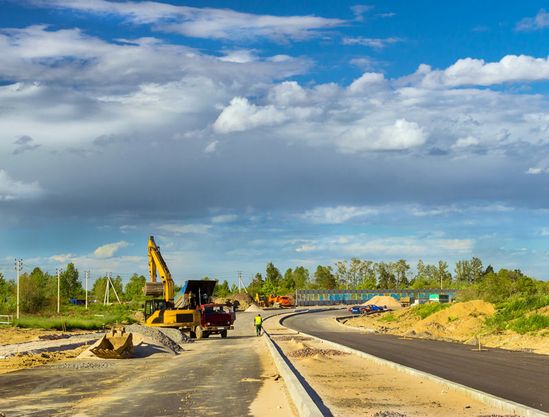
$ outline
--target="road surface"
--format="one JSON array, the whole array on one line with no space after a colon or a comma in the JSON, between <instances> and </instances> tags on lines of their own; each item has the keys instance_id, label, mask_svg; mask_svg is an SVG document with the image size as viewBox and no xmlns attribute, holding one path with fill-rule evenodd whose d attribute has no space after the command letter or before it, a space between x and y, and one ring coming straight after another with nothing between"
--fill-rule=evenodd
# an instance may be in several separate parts
<instances>
[{"instance_id":1,"label":"road surface","mask_svg":"<svg viewBox=\"0 0 549 417\"><path fill-rule=\"evenodd\" d=\"M283 322L286 327L331 341L419 370L519 403L541 410L549 412L549 356L529 353L490 349L486 351L473 351L471 346L455 343L418 339L405 339L391 335L368 334L346 329L335 322L335 317L345 315L344 311L328 311L299 315L288 318Z\"/></svg>"},{"instance_id":2,"label":"road surface","mask_svg":"<svg viewBox=\"0 0 549 417\"><path fill-rule=\"evenodd\" d=\"M8 373L0 376L0 411L9 417L26 416L84 416L88 417L101 416L242 416L251 415L250 409L266 379L272 379L265 372L263 350L269 356L262 339L254 336L253 313L237 313L236 329L225 340L215 335L184 347L184 352L175 357L147 358L120 360L78 360ZM282 391L273 393L279 397L280 404L284 402ZM286 415L292 415L291 411L283 410Z\"/></svg>"}]
</instances>

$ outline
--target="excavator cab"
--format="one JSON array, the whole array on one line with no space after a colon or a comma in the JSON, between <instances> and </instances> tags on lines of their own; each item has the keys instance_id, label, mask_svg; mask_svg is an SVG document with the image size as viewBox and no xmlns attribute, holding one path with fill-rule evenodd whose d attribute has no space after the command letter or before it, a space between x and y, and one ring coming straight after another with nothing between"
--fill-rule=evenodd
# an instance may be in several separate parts
<instances>
[{"instance_id":1,"label":"excavator cab","mask_svg":"<svg viewBox=\"0 0 549 417\"><path fill-rule=\"evenodd\" d=\"M155 299L151 300L146 300L145 303L145 308L144 312L145 318L146 319L152 315L155 311L160 310L165 310L169 307L167 307L167 302L164 300L158 299Z\"/></svg>"}]
</instances>

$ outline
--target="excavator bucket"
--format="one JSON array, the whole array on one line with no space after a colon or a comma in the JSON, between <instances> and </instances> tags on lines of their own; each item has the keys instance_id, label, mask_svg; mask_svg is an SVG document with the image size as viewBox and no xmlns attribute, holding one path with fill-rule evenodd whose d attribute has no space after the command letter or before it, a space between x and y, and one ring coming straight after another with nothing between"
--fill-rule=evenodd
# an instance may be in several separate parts
<instances>
[{"instance_id":1,"label":"excavator bucket","mask_svg":"<svg viewBox=\"0 0 549 417\"><path fill-rule=\"evenodd\" d=\"M98 345L90 349L92 353L101 358L108 359L116 359L129 358L133 350L133 344L132 333L126 333L124 327L117 329L113 329L108 333L103 336Z\"/></svg>"}]
</instances>

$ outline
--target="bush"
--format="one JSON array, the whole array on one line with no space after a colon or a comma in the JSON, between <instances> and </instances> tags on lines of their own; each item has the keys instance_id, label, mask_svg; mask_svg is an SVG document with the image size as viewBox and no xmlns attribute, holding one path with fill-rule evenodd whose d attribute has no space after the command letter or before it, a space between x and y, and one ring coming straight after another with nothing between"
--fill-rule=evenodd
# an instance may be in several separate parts
<instances>
[{"instance_id":1,"label":"bush","mask_svg":"<svg viewBox=\"0 0 549 417\"><path fill-rule=\"evenodd\" d=\"M413 313L420 317L422 320L429 316L450 306L448 304L434 303L427 303L418 306L414 306L412 309Z\"/></svg>"},{"instance_id":2,"label":"bush","mask_svg":"<svg viewBox=\"0 0 549 417\"><path fill-rule=\"evenodd\" d=\"M388 313L379 318L378 320L382 322L393 322L397 321L397 319L394 315L393 313Z\"/></svg>"},{"instance_id":3,"label":"bush","mask_svg":"<svg viewBox=\"0 0 549 417\"><path fill-rule=\"evenodd\" d=\"M523 334L528 332L532 332L544 329L549 328L549 316L545 316L540 314L534 314L527 317L522 317L510 323L509 328L517 332L518 333Z\"/></svg>"}]
</instances>

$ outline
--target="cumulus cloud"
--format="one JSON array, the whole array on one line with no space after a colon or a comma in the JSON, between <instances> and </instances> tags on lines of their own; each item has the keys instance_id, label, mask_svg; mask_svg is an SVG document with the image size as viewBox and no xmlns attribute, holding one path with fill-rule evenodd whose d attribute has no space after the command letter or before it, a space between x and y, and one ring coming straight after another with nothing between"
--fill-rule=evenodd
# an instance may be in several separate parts
<instances>
[{"instance_id":1,"label":"cumulus cloud","mask_svg":"<svg viewBox=\"0 0 549 417\"><path fill-rule=\"evenodd\" d=\"M287 120L287 116L272 105L260 107L249 102L248 99L241 97L236 97L231 100L229 105L223 110L216 120L213 125L214 130L219 133L225 133L242 131L262 126L269 126L282 123Z\"/></svg>"},{"instance_id":2,"label":"cumulus cloud","mask_svg":"<svg viewBox=\"0 0 549 417\"><path fill-rule=\"evenodd\" d=\"M466 136L468 137L458 138L456 141L452 146L453 149L463 149L472 147L476 146L480 144L480 142L476 137L470 136Z\"/></svg>"},{"instance_id":3,"label":"cumulus cloud","mask_svg":"<svg viewBox=\"0 0 549 417\"><path fill-rule=\"evenodd\" d=\"M321 207L309 210L299 215L300 218L311 223L322 224L341 224L357 218L366 218L377 215L380 211L378 209L369 207L345 206L337 206L335 207Z\"/></svg>"},{"instance_id":4,"label":"cumulus cloud","mask_svg":"<svg viewBox=\"0 0 549 417\"><path fill-rule=\"evenodd\" d=\"M59 254L51 256L50 259L60 264L64 264L70 262L71 262L71 260L75 258L75 255L71 253L66 253L68 254Z\"/></svg>"},{"instance_id":5,"label":"cumulus cloud","mask_svg":"<svg viewBox=\"0 0 549 417\"><path fill-rule=\"evenodd\" d=\"M296 40L306 39L317 35L320 30L337 27L345 23L343 20L313 16L284 16L262 15L238 12L230 9L202 8L183 6L178 6L151 1L145 2L136 2L130 1L114 2L103 0L96 0L92 2L85 0L35 0L33 4L42 6L76 10L87 13L119 16L132 23L152 25L153 30L176 33L191 37L214 39L252 39L258 37L263 37L279 40L292 39Z\"/></svg>"},{"instance_id":6,"label":"cumulus cloud","mask_svg":"<svg viewBox=\"0 0 549 417\"><path fill-rule=\"evenodd\" d=\"M101 246L95 249L94 256L98 258L108 258L112 257L121 249L126 247L130 244L125 241L117 241L119 242L109 243Z\"/></svg>"},{"instance_id":7,"label":"cumulus cloud","mask_svg":"<svg viewBox=\"0 0 549 417\"><path fill-rule=\"evenodd\" d=\"M340 145L344 150L352 151L373 151L404 150L420 146L424 144L427 138L425 130L415 122L410 122L405 119L397 119L393 124L380 127L373 127L367 123L360 123L343 133L341 138Z\"/></svg>"},{"instance_id":8,"label":"cumulus cloud","mask_svg":"<svg viewBox=\"0 0 549 417\"><path fill-rule=\"evenodd\" d=\"M536 175L545 174L549 173L549 168L534 167L530 167L525 173L529 175Z\"/></svg>"},{"instance_id":9,"label":"cumulus cloud","mask_svg":"<svg viewBox=\"0 0 549 417\"><path fill-rule=\"evenodd\" d=\"M486 62L482 59L466 58L460 59L452 65L444 70L433 70L428 66L423 65L418 68L417 74L421 74L421 85L430 88L435 88L443 86L452 87L456 87L470 85L477 86L487 86L506 83L529 81L537 81L549 79L549 57L543 58L537 58L526 55L507 55L497 62Z\"/></svg>"},{"instance_id":10,"label":"cumulus cloud","mask_svg":"<svg viewBox=\"0 0 549 417\"><path fill-rule=\"evenodd\" d=\"M541 30L549 27L549 13L544 10L545 9L540 9L536 16L532 17L527 17L518 22L516 26L516 30L521 31Z\"/></svg>"},{"instance_id":11,"label":"cumulus cloud","mask_svg":"<svg viewBox=\"0 0 549 417\"><path fill-rule=\"evenodd\" d=\"M38 182L33 182L27 183L20 181L18 181L9 176L6 170L0 169L0 202L3 201L20 200L36 198L43 194L43 190Z\"/></svg>"}]
</instances>

